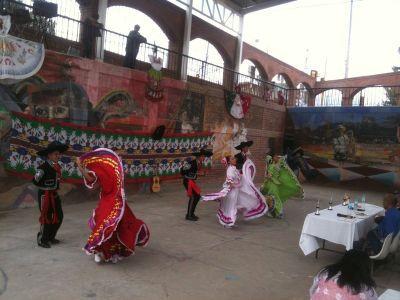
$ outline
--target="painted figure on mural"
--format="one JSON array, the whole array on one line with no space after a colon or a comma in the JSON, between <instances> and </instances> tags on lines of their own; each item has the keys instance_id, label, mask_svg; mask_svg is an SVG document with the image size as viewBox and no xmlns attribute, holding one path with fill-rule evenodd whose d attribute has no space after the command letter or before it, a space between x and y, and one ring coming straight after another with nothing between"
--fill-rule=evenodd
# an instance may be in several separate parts
<instances>
[{"instance_id":1,"label":"painted figure on mural","mask_svg":"<svg viewBox=\"0 0 400 300\"><path fill-rule=\"evenodd\" d=\"M51 142L46 149L37 152L38 156L44 157L46 159L44 163L40 165L37 169L33 180L33 184L38 187L38 203L40 212L40 216L39 220L40 224L40 230L37 235L37 242L40 247L47 248L51 248L50 244L58 244L60 241L56 239L56 235L63 221L63 212L61 204L61 200L57 192L59 188L59 184L61 179L61 168L59 164L60 157L63 152L67 151L68 146L57 142Z\"/></svg>"},{"instance_id":2,"label":"painted figure on mural","mask_svg":"<svg viewBox=\"0 0 400 300\"><path fill-rule=\"evenodd\" d=\"M347 134L346 133L346 128L342 125L340 125L336 128L338 129L338 133L337 137L333 139L334 155L334 159L338 161L343 161L347 160L348 156L349 138Z\"/></svg>"},{"instance_id":3,"label":"painted figure on mural","mask_svg":"<svg viewBox=\"0 0 400 300\"><path fill-rule=\"evenodd\" d=\"M348 133L347 134L349 139L348 148L348 158L350 158L354 159L356 155L356 142L353 129L346 132Z\"/></svg>"},{"instance_id":4,"label":"painted figure on mural","mask_svg":"<svg viewBox=\"0 0 400 300\"><path fill-rule=\"evenodd\" d=\"M100 195L100 200L89 221L89 225L91 233L83 250L89 255L94 254L94 258L95 262L99 263L103 261L116 263L122 259L133 254L136 246L144 246L148 243L150 234L148 227L143 221L135 217L127 202L124 189L124 171L121 158L114 151L104 148L99 148L81 156L76 162L80 171L83 176L85 185L90 189L99 186L101 190Z\"/></svg>"},{"instance_id":5,"label":"painted figure on mural","mask_svg":"<svg viewBox=\"0 0 400 300\"><path fill-rule=\"evenodd\" d=\"M189 121L188 114L186 111L183 111L181 114L180 118L181 124L181 133L188 134L193 133L194 131L193 127Z\"/></svg>"},{"instance_id":6,"label":"painted figure on mural","mask_svg":"<svg viewBox=\"0 0 400 300\"><path fill-rule=\"evenodd\" d=\"M179 113L176 120L175 127L175 132L180 133L191 133L203 131L204 101L204 95L198 93L192 92L187 92L178 111Z\"/></svg>"},{"instance_id":7,"label":"painted figure on mural","mask_svg":"<svg viewBox=\"0 0 400 300\"><path fill-rule=\"evenodd\" d=\"M185 219L192 221L196 221L200 218L195 215L195 210L198 203L201 197L201 191L199 187L196 182L198 175L206 175L202 169L203 163L206 157L210 157L214 154L208 150L202 149L198 152L193 154L195 157L195 159L185 163L181 169L181 174L183 178L183 184L186 190L187 194L189 198L187 212Z\"/></svg>"},{"instance_id":8,"label":"painted figure on mural","mask_svg":"<svg viewBox=\"0 0 400 300\"><path fill-rule=\"evenodd\" d=\"M127 40L126 48L126 52L124 60L123 66L126 67L134 69L136 66L136 59L139 51L140 45L140 44L148 42L146 41L148 40L139 33L140 27L139 25L135 25L134 30L129 32Z\"/></svg>"},{"instance_id":9,"label":"painted figure on mural","mask_svg":"<svg viewBox=\"0 0 400 300\"><path fill-rule=\"evenodd\" d=\"M128 92L122 90L112 92L102 98L94 109L94 111L97 121L98 125L105 129L107 122L111 119L120 118L124 118L129 116L134 115L138 116L143 114L143 110L134 99L133 100Z\"/></svg>"}]
</instances>

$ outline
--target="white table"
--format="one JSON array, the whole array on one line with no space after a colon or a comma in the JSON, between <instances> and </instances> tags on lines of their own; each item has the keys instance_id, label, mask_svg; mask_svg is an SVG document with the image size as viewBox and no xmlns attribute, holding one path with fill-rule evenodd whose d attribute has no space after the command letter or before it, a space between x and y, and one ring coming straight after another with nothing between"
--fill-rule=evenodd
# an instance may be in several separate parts
<instances>
[{"instance_id":1,"label":"white table","mask_svg":"<svg viewBox=\"0 0 400 300\"><path fill-rule=\"evenodd\" d=\"M400 291L393 290L391 289L387 289L379 298L379 300L399 300L400 298Z\"/></svg>"},{"instance_id":2,"label":"white table","mask_svg":"<svg viewBox=\"0 0 400 300\"><path fill-rule=\"evenodd\" d=\"M324 249L325 241L327 241L345 246L347 251L353 248L353 243L366 236L367 232L375 227L374 217L377 215L384 215L384 208L370 204L366 204L364 212L367 216L358 216L356 211L356 219L351 219L341 218L336 215L339 213L349 215L353 212L345 206L340 205L334 206L332 210L325 209L320 211L320 215L315 215L315 212L308 214L305 220L300 238L299 245L305 255L307 255L317 250L316 257L319 249Z\"/></svg>"}]
</instances>

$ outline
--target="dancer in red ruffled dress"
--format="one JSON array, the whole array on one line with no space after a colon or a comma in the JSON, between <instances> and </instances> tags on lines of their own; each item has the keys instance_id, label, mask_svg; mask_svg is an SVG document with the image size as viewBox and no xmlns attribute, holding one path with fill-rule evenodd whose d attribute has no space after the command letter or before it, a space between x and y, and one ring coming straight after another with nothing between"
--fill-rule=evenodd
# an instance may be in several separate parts
<instances>
[{"instance_id":1,"label":"dancer in red ruffled dress","mask_svg":"<svg viewBox=\"0 0 400 300\"><path fill-rule=\"evenodd\" d=\"M134 253L135 246L145 246L149 239L149 230L146 224L142 220L137 219L127 204L124 191L124 172L121 160L118 155L111 150L104 148L99 148L80 157L77 161L78 167L84 177L85 185L89 188L93 188L97 185L101 187L100 200L98 205L89 221L89 225L92 231L84 248L87 254L95 254L95 261L100 262L102 260L115 262Z\"/></svg>"}]
</instances>

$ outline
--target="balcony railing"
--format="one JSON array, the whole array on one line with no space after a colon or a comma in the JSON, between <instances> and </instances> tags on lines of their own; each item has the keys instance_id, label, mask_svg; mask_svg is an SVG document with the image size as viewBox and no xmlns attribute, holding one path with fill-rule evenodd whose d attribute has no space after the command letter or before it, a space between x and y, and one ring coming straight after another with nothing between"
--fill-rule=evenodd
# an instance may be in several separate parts
<instances>
[{"instance_id":1,"label":"balcony railing","mask_svg":"<svg viewBox=\"0 0 400 300\"><path fill-rule=\"evenodd\" d=\"M384 87L369 87L357 94L353 93L358 88L338 88L326 90L308 89L289 89L280 85L247 75L204 61L155 45L144 43L140 47L137 59L137 69L147 71L150 67L149 55L155 55L163 60L163 72L164 76L180 79L181 75L182 64L186 64L188 80L204 84L210 84L219 86L232 91L235 85L239 85L243 93L249 94L270 102L294 106L352 106L400 105L400 86ZM82 49L81 32L86 29L83 22L59 14L54 18L48 19L34 15L32 6L12 0L0 0L0 9L12 16L12 27L10 33L27 39L45 43L45 48L74 55L81 56ZM104 50L104 61L111 64L122 65L128 36L105 29L101 29L102 35L98 42Z\"/></svg>"}]
</instances>

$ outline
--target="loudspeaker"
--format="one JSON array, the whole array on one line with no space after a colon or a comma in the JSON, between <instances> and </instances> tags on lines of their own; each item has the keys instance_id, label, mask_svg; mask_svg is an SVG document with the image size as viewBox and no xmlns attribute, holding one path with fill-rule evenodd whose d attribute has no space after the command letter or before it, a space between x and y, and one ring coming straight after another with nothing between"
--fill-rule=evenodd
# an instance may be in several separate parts
<instances>
[{"instance_id":1,"label":"loudspeaker","mask_svg":"<svg viewBox=\"0 0 400 300\"><path fill-rule=\"evenodd\" d=\"M57 4L47 2L43 1L35 1L33 4L33 14L39 16L41 16L47 18L52 18L57 16L58 6Z\"/></svg>"}]
</instances>

